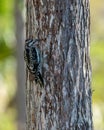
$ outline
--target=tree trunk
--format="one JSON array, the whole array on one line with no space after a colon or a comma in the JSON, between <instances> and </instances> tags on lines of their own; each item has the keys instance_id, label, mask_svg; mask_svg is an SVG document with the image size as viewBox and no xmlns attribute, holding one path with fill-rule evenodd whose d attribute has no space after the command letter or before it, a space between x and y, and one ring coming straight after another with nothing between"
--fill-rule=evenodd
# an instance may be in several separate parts
<instances>
[{"instance_id":1,"label":"tree trunk","mask_svg":"<svg viewBox=\"0 0 104 130\"><path fill-rule=\"evenodd\" d=\"M23 55L23 51L24 35L24 23L22 15L22 10L21 12L20 5L24 4L23 3L23 1L21 1L15 0L15 5L13 6L15 6L14 10L15 22L16 28L15 32L16 38L16 52L17 56L16 54L17 62L17 85L16 100L17 116L17 129L20 130L25 130L25 92L24 94L25 88L25 79L24 75L25 77L24 71L25 73L24 64Z\"/></svg>"},{"instance_id":2,"label":"tree trunk","mask_svg":"<svg viewBox=\"0 0 104 130\"><path fill-rule=\"evenodd\" d=\"M26 38L37 38L41 39L40 46L39 45L42 55L42 75L44 79L44 89L35 84L35 82L31 80L31 74L27 70L26 89L26 111L27 119L26 130L92 130L93 128L91 106L91 89L90 85L91 79L91 71L89 53L89 41L90 25L89 2L88 0L27 0L26 3L27 12L26 29Z\"/></svg>"}]
</instances>

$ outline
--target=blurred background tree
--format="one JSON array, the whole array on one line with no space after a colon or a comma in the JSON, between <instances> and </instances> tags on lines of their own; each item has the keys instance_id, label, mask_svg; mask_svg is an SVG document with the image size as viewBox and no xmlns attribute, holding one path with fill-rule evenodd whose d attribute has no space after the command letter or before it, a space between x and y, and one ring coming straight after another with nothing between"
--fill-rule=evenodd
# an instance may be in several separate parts
<instances>
[{"instance_id":1,"label":"blurred background tree","mask_svg":"<svg viewBox=\"0 0 104 130\"><path fill-rule=\"evenodd\" d=\"M24 77L24 68L23 53L24 33L24 22L23 17L24 5L24 1L18 0L13 0L9 1L5 0L1 0L0 3L0 53L0 68L1 72L0 77L0 115L0 130L13 130L17 129L20 130L24 130L25 116L25 110L24 91L25 82Z\"/></svg>"},{"instance_id":2,"label":"blurred background tree","mask_svg":"<svg viewBox=\"0 0 104 130\"><path fill-rule=\"evenodd\" d=\"M24 64L23 47L25 39L24 36L24 21L22 13L24 8L24 1L19 0L15 0L14 7L14 12L15 26L15 30L16 46L16 55L17 69L16 73L17 89L15 97L16 95L16 102L17 118L17 129L20 130L25 130L25 112L26 114L25 109L25 75L24 71L25 73Z\"/></svg>"},{"instance_id":3,"label":"blurred background tree","mask_svg":"<svg viewBox=\"0 0 104 130\"><path fill-rule=\"evenodd\" d=\"M20 85L24 86L24 83L19 84L20 79L24 80L23 74L16 70L20 70L23 69L23 56L20 52L20 55L22 55L20 59L19 58L19 47L23 50L22 42L23 44L23 38L21 42L21 44L19 40L18 41L15 39L19 39L19 35L18 37L19 29L20 29L23 29L21 25L21 24L24 25L21 20L23 20L25 12L24 8L24 1L20 0L0 0L0 130L16 130L20 128L18 127L17 126L17 120L18 118L18 122L24 122L24 114L23 116L19 116L19 115L22 111L23 114L24 106L23 108L24 103L24 99L21 96L24 89L20 89ZM103 26L104 20L104 0L94 1L96 0L92 0L90 1L91 9L91 51L92 71L93 71L92 76L92 80L93 98L93 117L95 130L104 130L104 93L103 95L104 87L104 78L103 80L104 74L104 24ZM19 15L15 15L18 14L18 8L19 10ZM21 30L20 31L20 35L21 34ZM20 44L16 44L19 42ZM18 93L20 93L19 95L18 97ZM22 106L20 105L18 104L22 104Z\"/></svg>"}]
</instances>

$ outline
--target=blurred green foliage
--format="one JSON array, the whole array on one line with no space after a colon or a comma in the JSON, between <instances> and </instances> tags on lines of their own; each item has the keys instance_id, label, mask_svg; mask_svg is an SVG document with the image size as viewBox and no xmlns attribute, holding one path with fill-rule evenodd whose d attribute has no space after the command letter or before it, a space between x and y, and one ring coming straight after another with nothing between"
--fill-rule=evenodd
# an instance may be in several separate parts
<instances>
[{"instance_id":1,"label":"blurred green foliage","mask_svg":"<svg viewBox=\"0 0 104 130\"><path fill-rule=\"evenodd\" d=\"M92 97L93 105L93 116L94 126L94 130L104 130L104 93L103 95L104 89L104 25L103 27L104 21L104 0L94 1L96 0L91 0L90 3L91 9L90 7L91 13L91 51L90 55L91 54L92 72L92 85L93 93Z\"/></svg>"},{"instance_id":2,"label":"blurred green foliage","mask_svg":"<svg viewBox=\"0 0 104 130\"><path fill-rule=\"evenodd\" d=\"M8 58L9 56L13 55L13 50L14 52L13 48L8 47L8 45L6 45L6 41L4 41L4 38L1 38L0 41L0 60L1 62Z\"/></svg>"},{"instance_id":3,"label":"blurred green foliage","mask_svg":"<svg viewBox=\"0 0 104 130\"><path fill-rule=\"evenodd\" d=\"M92 73L93 71L92 76L92 84L94 92L93 94L93 98L95 103L98 102L103 102L104 100L104 93L103 95L104 87L104 76L103 78L104 74L104 43L102 43L98 42L100 43L98 43L93 44L92 42L91 49L91 53L92 69Z\"/></svg>"},{"instance_id":4,"label":"blurred green foliage","mask_svg":"<svg viewBox=\"0 0 104 130\"><path fill-rule=\"evenodd\" d=\"M15 45L14 40L15 42L14 24L14 4L14 0L9 0L11 1L5 0L0 0L0 107L0 130L16 130L16 125L15 120L16 116L16 112L14 108L8 108L8 105L10 101L13 97L15 93L16 89L16 78L15 74L16 68L15 49Z\"/></svg>"},{"instance_id":5,"label":"blurred green foliage","mask_svg":"<svg viewBox=\"0 0 104 130\"><path fill-rule=\"evenodd\" d=\"M13 44L14 39L15 35L14 37L14 23L13 14L14 16L13 11L14 13L13 9L14 5L14 0L6 1L8 0L0 0L0 62L1 62L9 56L14 55L12 54L14 50L13 46L14 48L14 42Z\"/></svg>"},{"instance_id":6,"label":"blurred green foliage","mask_svg":"<svg viewBox=\"0 0 104 130\"><path fill-rule=\"evenodd\" d=\"M16 124L12 122L14 122L14 119L16 115L15 116L16 111L15 113L14 109L10 109L12 110L8 110L6 113L2 113L4 114L0 116L0 130L16 130ZM14 114L13 115L13 113L14 113Z\"/></svg>"},{"instance_id":7,"label":"blurred green foliage","mask_svg":"<svg viewBox=\"0 0 104 130\"><path fill-rule=\"evenodd\" d=\"M8 39L12 32L13 35L13 29L14 25L13 21L14 23L13 18L13 11L14 13L13 8L14 4L14 0L9 0L11 1L5 0L0 0L0 37L2 37L6 38L7 37Z\"/></svg>"}]
</instances>

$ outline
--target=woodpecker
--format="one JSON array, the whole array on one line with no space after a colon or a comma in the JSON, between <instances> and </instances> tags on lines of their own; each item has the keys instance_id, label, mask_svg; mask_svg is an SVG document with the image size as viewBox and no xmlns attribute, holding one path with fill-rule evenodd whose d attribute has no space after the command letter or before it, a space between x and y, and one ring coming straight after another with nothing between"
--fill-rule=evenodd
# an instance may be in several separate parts
<instances>
[{"instance_id":1,"label":"woodpecker","mask_svg":"<svg viewBox=\"0 0 104 130\"><path fill-rule=\"evenodd\" d=\"M42 88L44 85L44 83L43 78L41 72L41 54L39 48L37 46L36 42L38 42L41 40L37 39L26 39L25 42L24 57L24 59L26 63L27 68L32 75L34 75L34 79L36 83L37 84L39 84Z\"/></svg>"}]
</instances>

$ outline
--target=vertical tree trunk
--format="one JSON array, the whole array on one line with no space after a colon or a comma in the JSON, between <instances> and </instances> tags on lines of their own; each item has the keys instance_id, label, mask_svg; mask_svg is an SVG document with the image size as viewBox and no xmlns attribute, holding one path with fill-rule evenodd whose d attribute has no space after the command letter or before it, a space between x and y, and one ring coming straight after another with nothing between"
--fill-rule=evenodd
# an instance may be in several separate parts
<instances>
[{"instance_id":1,"label":"vertical tree trunk","mask_svg":"<svg viewBox=\"0 0 104 130\"><path fill-rule=\"evenodd\" d=\"M16 51L17 57L16 56L17 60L17 85L16 100L17 116L17 126L18 130L25 130L25 92L24 94L25 88L25 79L24 75L25 77L24 71L25 73L24 69L25 71L24 67L23 52L24 35L24 23L22 15L22 10L21 12L20 5L24 4L23 3L23 1L21 1L15 0L15 5L13 6L15 6L14 10L16 30L15 29L16 39L16 49L17 53Z\"/></svg>"},{"instance_id":2,"label":"vertical tree trunk","mask_svg":"<svg viewBox=\"0 0 104 130\"><path fill-rule=\"evenodd\" d=\"M91 75L89 53L89 35L90 25L89 4L89 0L27 0L26 3L27 12L26 31L26 38L37 38L41 39L40 45L40 49L42 54L42 69L44 81L44 88L41 88L35 84L35 82L31 81L30 74L27 70L26 94L27 124L26 123L27 130L92 130L93 128L92 122L91 101L91 90L90 85Z\"/></svg>"}]
</instances>

